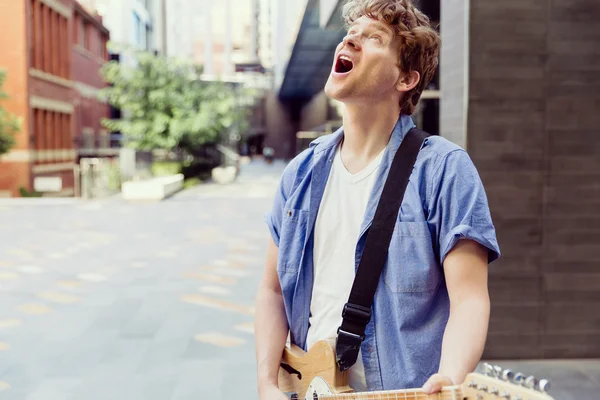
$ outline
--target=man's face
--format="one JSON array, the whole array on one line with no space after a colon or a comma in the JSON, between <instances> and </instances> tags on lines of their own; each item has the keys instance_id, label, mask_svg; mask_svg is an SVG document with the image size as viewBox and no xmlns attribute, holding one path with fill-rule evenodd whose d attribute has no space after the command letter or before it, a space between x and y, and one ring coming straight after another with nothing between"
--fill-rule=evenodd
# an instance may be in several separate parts
<instances>
[{"instance_id":1,"label":"man's face","mask_svg":"<svg viewBox=\"0 0 600 400\"><path fill-rule=\"evenodd\" d=\"M399 65L399 40L389 26L377 20L364 16L356 20L349 30L343 41L337 47L331 72L325 87L325 92L329 97L345 103L360 102L371 102L397 98L398 93L396 85L401 73Z\"/></svg>"}]
</instances>

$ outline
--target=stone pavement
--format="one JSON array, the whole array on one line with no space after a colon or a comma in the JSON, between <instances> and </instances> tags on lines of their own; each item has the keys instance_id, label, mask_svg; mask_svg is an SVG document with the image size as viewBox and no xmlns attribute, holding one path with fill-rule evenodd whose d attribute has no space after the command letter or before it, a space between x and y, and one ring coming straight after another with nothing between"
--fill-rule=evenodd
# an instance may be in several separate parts
<instances>
[{"instance_id":1,"label":"stone pavement","mask_svg":"<svg viewBox=\"0 0 600 400\"><path fill-rule=\"evenodd\" d=\"M256 164L244 167L244 173L235 185L226 187L207 185L188 190L164 202L151 204L128 204L117 198L96 202L39 200L35 205L6 202L0 204L0 399L50 400L87 399L159 400L256 398L254 354L252 329L255 291L263 266L264 247L268 234L263 221L263 214L269 207L282 167Z\"/></svg>"},{"instance_id":2,"label":"stone pavement","mask_svg":"<svg viewBox=\"0 0 600 400\"><path fill-rule=\"evenodd\" d=\"M254 351L252 330L254 296L261 272L267 233L263 220L264 213L269 207L283 166L254 163L244 167L239 180L231 186L204 185L182 192L165 202L148 204L128 204L117 198L94 202L69 201L0 202L0 395L0 399L37 400L109 400L256 399ZM518 364L525 374L542 372L555 380L556 399L597 399L600 382L600 363L591 361L551 362Z\"/></svg>"}]
</instances>

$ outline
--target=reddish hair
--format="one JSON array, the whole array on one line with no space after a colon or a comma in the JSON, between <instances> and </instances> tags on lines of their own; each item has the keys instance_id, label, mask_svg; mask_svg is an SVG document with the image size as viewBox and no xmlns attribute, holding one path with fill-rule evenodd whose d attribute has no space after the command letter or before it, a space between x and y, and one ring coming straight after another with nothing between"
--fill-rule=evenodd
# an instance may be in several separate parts
<instances>
[{"instance_id":1,"label":"reddish hair","mask_svg":"<svg viewBox=\"0 0 600 400\"><path fill-rule=\"evenodd\" d=\"M411 0L350 0L344 5L343 14L347 29L359 18L363 16L379 20L390 26L401 40L399 52L399 66L403 72L417 71L420 75L420 79L417 85L403 96L401 100L401 114L412 115L423 91L433 78L439 62L439 52L441 41L438 33L432 28L429 18L414 6Z\"/></svg>"}]
</instances>

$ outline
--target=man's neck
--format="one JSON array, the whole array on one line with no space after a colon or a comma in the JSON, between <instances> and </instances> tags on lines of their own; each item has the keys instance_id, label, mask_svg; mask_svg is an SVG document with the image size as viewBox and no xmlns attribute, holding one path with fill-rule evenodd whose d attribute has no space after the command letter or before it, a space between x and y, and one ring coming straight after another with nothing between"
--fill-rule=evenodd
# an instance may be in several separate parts
<instances>
[{"instance_id":1,"label":"man's neck","mask_svg":"<svg viewBox=\"0 0 600 400\"><path fill-rule=\"evenodd\" d=\"M368 165L386 147L392 132L398 120L400 112L400 108L387 102L382 104L373 104L369 105L359 104L345 104L343 116L344 136L341 152L342 161L350 173L354 173L358 172Z\"/></svg>"}]
</instances>

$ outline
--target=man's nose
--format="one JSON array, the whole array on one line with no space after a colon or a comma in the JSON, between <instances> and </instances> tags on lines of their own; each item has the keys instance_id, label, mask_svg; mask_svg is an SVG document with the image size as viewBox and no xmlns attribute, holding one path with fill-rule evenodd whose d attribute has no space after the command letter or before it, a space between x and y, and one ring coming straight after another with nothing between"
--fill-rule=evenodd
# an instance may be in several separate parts
<instances>
[{"instance_id":1,"label":"man's nose","mask_svg":"<svg viewBox=\"0 0 600 400\"><path fill-rule=\"evenodd\" d=\"M360 43L356 36L352 35L346 35L343 40L344 45L352 48L356 50L360 50Z\"/></svg>"}]
</instances>

